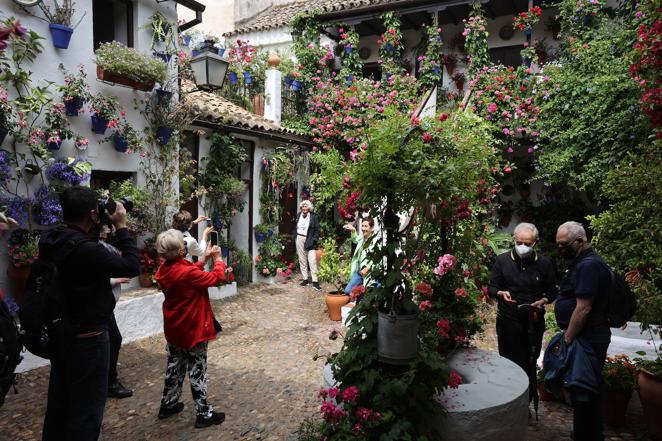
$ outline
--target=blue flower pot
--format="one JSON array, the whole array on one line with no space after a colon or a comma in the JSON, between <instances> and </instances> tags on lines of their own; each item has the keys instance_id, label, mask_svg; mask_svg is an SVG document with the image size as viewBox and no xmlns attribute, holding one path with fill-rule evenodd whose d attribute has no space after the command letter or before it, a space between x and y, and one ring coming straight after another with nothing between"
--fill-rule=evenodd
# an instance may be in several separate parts
<instances>
[{"instance_id":1,"label":"blue flower pot","mask_svg":"<svg viewBox=\"0 0 662 441\"><path fill-rule=\"evenodd\" d=\"M523 59L523 63L527 68L531 67L532 61L532 59L527 57L524 57Z\"/></svg>"},{"instance_id":2,"label":"blue flower pot","mask_svg":"<svg viewBox=\"0 0 662 441\"><path fill-rule=\"evenodd\" d=\"M300 89L301 85L299 81L297 80L293 80L291 85L293 90L296 92L298 92Z\"/></svg>"},{"instance_id":3,"label":"blue flower pot","mask_svg":"<svg viewBox=\"0 0 662 441\"><path fill-rule=\"evenodd\" d=\"M91 118L92 125L92 129L95 134L104 135L106 131L108 123L108 120L106 120L95 115L92 115Z\"/></svg>"},{"instance_id":4,"label":"blue flower pot","mask_svg":"<svg viewBox=\"0 0 662 441\"><path fill-rule=\"evenodd\" d=\"M156 52L153 52L153 55L158 58L159 58L165 62L165 63L169 63L172 57L172 54Z\"/></svg>"},{"instance_id":5,"label":"blue flower pot","mask_svg":"<svg viewBox=\"0 0 662 441\"><path fill-rule=\"evenodd\" d=\"M231 84L236 85L238 81L238 78L236 73L234 72L229 72L227 75L227 77Z\"/></svg>"},{"instance_id":6,"label":"blue flower pot","mask_svg":"<svg viewBox=\"0 0 662 441\"><path fill-rule=\"evenodd\" d=\"M433 68L433 72L435 75L439 75L441 71L440 68L441 67L436 66Z\"/></svg>"},{"instance_id":7,"label":"blue flower pot","mask_svg":"<svg viewBox=\"0 0 662 441\"><path fill-rule=\"evenodd\" d=\"M63 49L67 49L69 45L71 37L73 33L74 29L69 27L58 24L49 24L49 30L50 30L54 46L54 47Z\"/></svg>"},{"instance_id":8,"label":"blue flower pot","mask_svg":"<svg viewBox=\"0 0 662 441\"><path fill-rule=\"evenodd\" d=\"M172 92L161 89L156 89L155 92L156 92L157 102L158 103L160 104L165 101L167 103L169 102L173 94Z\"/></svg>"},{"instance_id":9,"label":"blue flower pot","mask_svg":"<svg viewBox=\"0 0 662 441\"><path fill-rule=\"evenodd\" d=\"M352 53L352 49L353 49L351 45L347 45L346 47L345 45L345 51L347 54L351 54Z\"/></svg>"},{"instance_id":10,"label":"blue flower pot","mask_svg":"<svg viewBox=\"0 0 662 441\"><path fill-rule=\"evenodd\" d=\"M525 30L525 34L528 38L529 37L531 36L533 31L532 28L528 27Z\"/></svg>"},{"instance_id":11,"label":"blue flower pot","mask_svg":"<svg viewBox=\"0 0 662 441\"><path fill-rule=\"evenodd\" d=\"M172 136L174 130L173 128L165 127L159 127L156 132L156 135L162 145L167 145Z\"/></svg>"},{"instance_id":12,"label":"blue flower pot","mask_svg":"<svg viewBox=\"0 0 662 441\"><path fill-rule=\"evenodd\" d=\"M253 80L252 75L248 72L244 71L243 74L245 84L252 84Z\"/></svg>"},{"instance_id":13,"label":"blue flower pot","mask_svg":"<svg viewBox=\"0 0 662 441\"><path fill-rule=\"evenodd\" d=\"M224 55L226 48L217 48L218 54L218 55L222 57Z\"/></svg>"},{"instance_id":14,"label":"blue flower pot","mask_svg":"<svg viewBox=\"0 0 662 441\"><path fill-rule=\"evenodd\" d=\"M221 253L223 258L227 258L229 255L229 248L225 246L222 246L221 249Z\"/></svg>"},{"instance_id":15,"label":"blue flower pot","mask_svg":"<svg viewBox=\"0 0 662 441\"><path fill-rule=\"evenodd\" d=\"M255 239L257 243L261 243L265 241L266 239L266 235L263 233L261 233L255 232Z\"/></svg>"},{"instance_id":16,"label":"blue flower pot","mask_svg":"<svg viewBox=\"0 0 662 441\"><path fill-rule=\"evenodd\" d=\"M114 146L116 151L122 153L123 153L127 152L128 148L128 143L122 136L117 133L114 136Z\"/></svg>"},{"instance_id":17,"label":"blue flower pot","mask_svg":"<svg viewBox=\"0 0 662 441\"><path fill-rule=\"evenodd\" d=\"M287 86L291 86L293 81L292 77L290 75L286 75L284 79L284 81Z\"/></svg>"},{"instance_id":18,"label":"blue flower pot","mask_svg":"<svg viewBox=\"0 0 662 441\"><path fill-rule=\"evenodd\" d=\"M201 52L197 50L192 50L192 54L191 52L192 58L193 58L197 57Z\"/></svg>"},{"instance_id":19,"label":"blue flower pot","mask_svg":"<svg viewBox=\"0 0 662 441\"><path fill-rule=\"evenodd\" d=\"M4 140L6 137L8 133L9 132L3 129L0 129L0 146L4 141Z\"/></svg>"},{"instance_id":20,"label":"blue flower pot","mask_svg":"<svg viewBox=\"0 0 662 441\"><path fill-rule=\"evenodd\" d=\"M393 52L395 48L394 47L391 43L386 43L385 48L386 51L389 52Z\"/></svg>"},{"instance_id":21,"label":"blue flower pot","mask_svg":"<svg viewBox=\"0 0 662 441\"><path fill-rule=\"evenodd\" d=\"M47 148L52 151L56 151L60 149L62 142L63 141L60 141L56 142L47 142Z\"/></svg>"},{"instance_id":22,"label":"blue flower pot","mask_svg":"<svg viewBox=\"0 0 662 441\"><path fill-rule=\"evenodd\" d=\"M183 36L183 44L188 47L191 41L192 37L188 35L184 35L186 36Z\"/></svg>"},{"instance_id":23,"label":"blue flower pot","mask_svg":"<svg viewBox=\"0 0 662 441\"><path fill-rule=\"evenodd\" d=\"M353 75L348 75L346 76L345 77L346 83L348 86L352 84L353 80Z\"/></svg>"},{"instance_id":24,"label":"blue flower pot","mask_svg":"<svg viewBox=\"0 0 662 441\"><path fill-rule=\"evenodd\" d=\"M272 229L268 229L267 232L268 237L271 238L273 236L274 232Z\"/></svg>"},{"instance_id":25,"label":"blue flower pot","mask_svg":"<svg viewBox=\"0 0 662 441\"><path fill-rule=\"evenodd\" d=\"M64 101L66 115L74 117L79 115L79 113L84 103L80 98L75 98L68 101Z\"/></svg>"}]
</instances>

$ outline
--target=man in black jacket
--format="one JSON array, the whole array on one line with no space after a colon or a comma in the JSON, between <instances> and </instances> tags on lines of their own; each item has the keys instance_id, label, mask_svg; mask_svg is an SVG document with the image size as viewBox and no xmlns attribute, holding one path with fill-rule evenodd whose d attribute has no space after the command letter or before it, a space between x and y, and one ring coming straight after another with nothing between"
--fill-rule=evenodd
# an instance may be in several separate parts
<instances>
[{"instance_id":1,"label":"man in black jacket","mask_svg":"<svg viewBox=\"0 0 662 441\"><path fill-rule=\"evenodd\" d=\"M307 200L303 200L300 205L301 210L298 214L295 234L296 240L296 246L302 278L300 285L305 287L309 282L309 270L312 281L313 289L320 291L321 288L318 282L317 273L317 269L316 250L318 245L320 230L320 226L318 216L312 212L312 203Z\"/></svg>"},{"instance_id":2,"label":"man in black jacket","mask_svg":"<svg viewBox=\"0 0 662 441\"><path fill-rule=\"evenodd\" d=\"M73 187L65 190L60 197L63 214L64 225L45 233L39 243L40 257L47 259L55 254L69 241L81 242L58 267L65 297L64 302L74 331L72 336L59 344L60 350L52 356L47 408L42 440L96 440L99 436L108 389L109 347L108 325L115 305L115 300L109 282L109 278L132 277L139 275L140 267L138 251L126 227L126 211L119 201L113 214L105 213L117 229L117 247L123 255L112 253L96 241L89 239L89 232L100 220L96 192L86 187Z\"/></svg>"},{"instance_id":3,"label":"man in black jacket","mask_svg":"<svg viewBox=\"0 0 662 441\"><path fill-rule=\"evenodd\" d=\"M498 299L498 314L496 324L499 354L518 364L525 372L529 373L529 360L532 355L537 359L540 353L544 328L544 320L541 313L539 319L534 323L535 329L536 349L534 354L530 354L528 330L529 324L529 313L518 311L518 305L527 304L542 308L546 304L553 302L557 295L556 272L553 262L548 258L537 253L533 248L538 240L538 230L532 223L519 223L513 232L514 248L498 256L492 268L488 293L490 297Z\"/></svg>"}]
</instances>

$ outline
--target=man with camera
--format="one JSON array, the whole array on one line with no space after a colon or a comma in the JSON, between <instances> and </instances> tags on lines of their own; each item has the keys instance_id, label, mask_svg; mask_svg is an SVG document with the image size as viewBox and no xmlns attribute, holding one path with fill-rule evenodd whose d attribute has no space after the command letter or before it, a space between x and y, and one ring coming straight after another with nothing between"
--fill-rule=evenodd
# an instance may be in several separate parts
<instances>
[{"instance_id":1,"label":"man with camera","mask_svg":"<svg viewBox=\"0 0 662 441\"><path fill-rule=\"evenodd\" d=\"M102 212L96 191L85 187L73 187L65 190L60 196L64 225L45 233L39 243L40 257L45 259L54 258L66 243L75 243L75 248L58 267L64 298L62 302L66 310L71 331L64 341L57 342L57 348L51 359L51 370L48 394L48 401L42 440L95 440L99 437L108 388L109 358L109 343L108 326L116 302L109 282L109 278L134 277L140 273L139 253L128 231L126 210L121 202L105 201ZM122 255L111 252L89 237L90 230L103 221L110 223L116 227L117 247Z\"/></svg>"}]
</instances>

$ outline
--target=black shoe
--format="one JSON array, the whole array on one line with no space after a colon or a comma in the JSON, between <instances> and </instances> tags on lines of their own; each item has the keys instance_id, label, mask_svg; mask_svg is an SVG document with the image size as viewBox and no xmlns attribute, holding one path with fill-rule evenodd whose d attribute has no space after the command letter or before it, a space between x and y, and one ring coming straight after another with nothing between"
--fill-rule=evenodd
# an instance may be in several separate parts
<instances>
[{"instance_id":1,"label":"black shoe","mask_svg":"<svg viewBox=\"0 0 662 441\"><path fill-rule=\"evenodd\" d=\"M116 380L108 384L108 397L114 398L118 398L120 399L130 397L133 395L133 391L125 387L121 384L119 380Z\"/></svg>"},{"instance_id":2,"label":"black shoe","mask_svg":"<svg viewBox=\"0 0 662 441\"><path fill-rule=\"evenodd\" d=\"M165 406L161 405L158 415L158 419L165 419L182 411L185 405L182 402L178 402L170 406Z\"/></svg>"},{"instance_id":3,"label":"black shoe","mask_svg":"<svg viewBox=\"0 0 662 441\"><path fill-rule=\"evenodd\" d=\"M319 283L317 282L313 282L312 285L313 285L313 289L317 291L321 291L321 287Z\"/></svg>"},{"instance_id":4,"label":"black shoe","mask_svg":"<svg viewBox=\"0 0 662 441\"><path fill-rule=\"evenodd\" d=\"M306 286L310 283L309 280L302 280L301 279L300 286Z\"/></svg>"},{"instance_id":5,"label":"black shoe","mask_svg":"<svg viewBox=\"0 0 662 441\"><path fill-rule=\"evenodd\" d=\"M204 417L199 415L196 417L195 428L204 428L208 427L212 425L218 425L222 423L225 419L225 413L221 412L212 411L212 415L208 417Z\"/></svg>"}]
</instances>

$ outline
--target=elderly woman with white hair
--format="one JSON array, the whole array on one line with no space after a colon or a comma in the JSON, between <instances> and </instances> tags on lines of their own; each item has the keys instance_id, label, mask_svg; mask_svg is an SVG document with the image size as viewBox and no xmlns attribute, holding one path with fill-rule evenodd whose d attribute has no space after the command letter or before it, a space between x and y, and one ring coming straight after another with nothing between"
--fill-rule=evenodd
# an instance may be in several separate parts
<instances>
[{"instance_id":1,"label":"elderly woman with white hair","mask_svg":"<svg viewBox=\"0 0 662 441\"><path fill-rule=\"evenodd\" d=\"M316 250L318 245L320 232L320 225L318 216L312 212L313 206L309 200L305 200L300 203L300 211L297 216L296 231L296 247L302 278L300 285L305 286L311 282L314 290L321 291L317 276L317 269Z\"/></svg>"},{"instance_id":2,"label":"elderly woman with white hair","mask_svg":"<svg viewBox=\"0 0 662 441\"><path fill-rule=\"evenodd\" d=\"M157 271L155 278L161 287L165 297L163 304L164 332L167 343L167 366L165 374L165 383L158 418L164 419L182 411L184 404L179 401L181 395L183 382L187 369L196 413L195 428L201 428L221 424L225 418L225 413L214 411L207 401L207 342L216 338L213 320L213 314L210 303L207 288L218 285L225 280L225 264L220 257L221 250L218 246L208 246L204 256L204 261L193 263L185 259L187 253L182 232L171 228L157 236L156 249L163 262ZM205 261L214 257L214 266L211 271L204 271Z\"/></svg>"}]
</instances>

